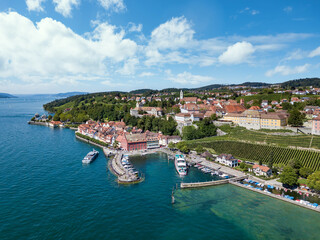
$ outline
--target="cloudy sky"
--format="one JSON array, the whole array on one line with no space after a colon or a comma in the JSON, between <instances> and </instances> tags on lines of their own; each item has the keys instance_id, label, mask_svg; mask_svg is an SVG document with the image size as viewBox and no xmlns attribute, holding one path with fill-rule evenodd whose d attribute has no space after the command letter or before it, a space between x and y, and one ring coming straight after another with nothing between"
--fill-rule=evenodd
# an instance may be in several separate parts
<instances>
[{"instance_id":1,"label":"cloudy sky","mask_svg":"<svg viewBox=\"0 0 320 240\"><path fill-rule=\"evenodd\" d=\"M17 93L54 93L72 91L86 91L91 92L117 90L131 90L141 88L163 89L169 87L195 87L218 83L240 83L248 81L259 81L273 83L304 77L320 77L320 1L268 0L270 1L239 0L97 0L0 0L0 92Z\"/></svg>"}]
</instances>

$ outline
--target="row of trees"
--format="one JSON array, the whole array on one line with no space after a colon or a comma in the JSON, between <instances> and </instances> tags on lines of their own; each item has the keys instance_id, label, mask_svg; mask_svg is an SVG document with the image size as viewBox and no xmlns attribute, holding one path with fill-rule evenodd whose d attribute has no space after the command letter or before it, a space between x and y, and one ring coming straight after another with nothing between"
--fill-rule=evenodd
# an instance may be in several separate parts
<instances>
[{"instance_id":1,"label":"row of trees","mask_svg":"<svg viewBox=\"0 0 320 240\"><path fill-rule=\"evenodd\" d=\"M284 185L293 186L298 184L298 181L299 177L308 178L313 172L313 170L309 168L305 167L303 167L300 161L296 159L291 159L285 167L284 166L282 172L280 175L280 183L281 181Z\"/></svg>"}]
</instances>

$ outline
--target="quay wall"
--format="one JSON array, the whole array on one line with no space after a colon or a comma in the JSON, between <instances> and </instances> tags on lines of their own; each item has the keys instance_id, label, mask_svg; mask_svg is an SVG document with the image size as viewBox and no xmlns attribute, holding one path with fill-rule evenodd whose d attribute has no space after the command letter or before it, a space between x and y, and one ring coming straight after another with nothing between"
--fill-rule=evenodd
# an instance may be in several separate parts
<instances>
[{"instance_id":1,"label":"quay wall","mask_svg":"<svg viewBox=\"0 0 320 240\"><path fill-rule=\"evenodd\" d=\"M254 188L250 188L245 186L244 185L237 182L231 181L229 183L236 186L244 188L248 190L250 190L273 198L287 202L298 206L306 208L310 210L317 211L315 212L320 212L320 209L318 208L310 207L312 206L303 205L295 201L291 200L288 199L280 196L278 196L274 194L266 193L260 190Z\"/></svg>"},{"instance_id":2,"label":"quay wall","mask_svg":"<svg viewBox=\"0 0 320 240\"><path fill-rule=\"evenodd\" d=\"M76 138L82 141L89 143L98 147L103 148L101 149L105 148L105 147L99 144L93 142L89 140L83 138L77 135L75 135Z\"/></svg>"}]
</instances>

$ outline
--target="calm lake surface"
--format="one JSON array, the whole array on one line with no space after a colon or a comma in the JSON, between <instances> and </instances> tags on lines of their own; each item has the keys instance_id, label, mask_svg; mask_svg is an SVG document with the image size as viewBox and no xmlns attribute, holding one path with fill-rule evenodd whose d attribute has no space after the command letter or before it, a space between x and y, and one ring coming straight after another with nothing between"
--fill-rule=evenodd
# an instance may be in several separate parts
<instances>
[{"instance_id":1,"label":"calm lake surface","mask_svg":"<svg viewBox=\"0 0 320 240\"><path fill-rule=\"evenodd\" d=\"M107 169L107 160L101 150L98 158L88 166L83 166L80 160L94 147L75 139L73 130L64 129L51 129L47 127L28 125L27 121L37 112L43 114L42 105L53 99L41 97L22 97L14 99L0 99L0 239L320 239L320 214L244 189L229 185L190 190L178 190L175 195L177 204L171 205L171 192L173 187L180 182L203 181L210 180L210 177L193 168L185 178L180 178L176 172L172 161L168 161L165 154L156 154L132 159L134 166L146 175L145 182L134 185L118 185L115 177Z\"/></svg>"}]
</instances>

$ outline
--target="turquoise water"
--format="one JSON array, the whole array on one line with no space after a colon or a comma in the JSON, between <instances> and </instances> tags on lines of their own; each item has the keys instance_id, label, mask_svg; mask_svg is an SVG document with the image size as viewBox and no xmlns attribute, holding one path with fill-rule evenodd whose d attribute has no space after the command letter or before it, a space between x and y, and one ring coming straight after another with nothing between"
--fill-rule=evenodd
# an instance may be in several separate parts
<instances>
[{"instance_id":1,"label":"turquoise water","mask_svg":"<svg viewBox=\"0 0 320 240\"><path fill-rule=\"evenodd\" d=\"M132 159L133 165L146 175L146 180L140 184L123 186L116 183L115 178L107 169L107 159L101 154L90 166L83 166L81 160L93 147L75 139L73 131L65 129L61 130L25 124L35 112L43 113L42 104L52 99L21 98L0 100L0 239L320 239L320 214L273 199L244 189L229 185L191 190L178 190L175 195L177 204L171 205L171 192L173 187L182 181L210 180L209 176L191 168L190 174L182 179L177 175L172 162L167 160L165 154L156 154Z\"/></svg>"}]
</instances>

